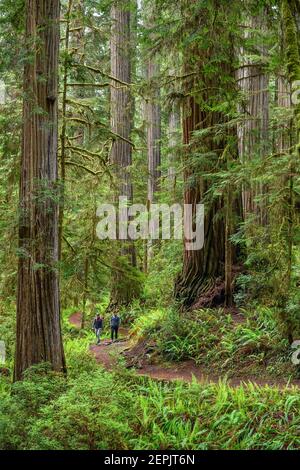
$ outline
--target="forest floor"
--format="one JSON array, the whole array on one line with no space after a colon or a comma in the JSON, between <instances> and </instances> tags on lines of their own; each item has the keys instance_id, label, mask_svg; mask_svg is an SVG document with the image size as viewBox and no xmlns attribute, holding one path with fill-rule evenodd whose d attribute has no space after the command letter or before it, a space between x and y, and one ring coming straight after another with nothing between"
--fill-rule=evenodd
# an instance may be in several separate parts
<instances>
[{"instance_id":1,"label":"forest floor","mask_svg":"<svg viewBox=\"0 0 300 470\"><path fill-rule=\"evenodd\" d=\"M125 327L120 327L119 332L120 336L117 341L113 342L109 339L103 339L99 345L93 344L90 345L90 351L94 356L99 364L101 364L108 370L112 371L116 366L120 358L124 358L127 367L135 367L135 371L138 375L147 376L155 380L168 381L180 380L186 382L191 382L193 378L202 383L217 383L221 380L223 380L227 377L211 372L209 373L194 362L193 360L183 361L179 363L148 363L148 359L147 348L144 342L134 344L130 338L129 329ZM300 387L300 379L296 379L289 381L281 380L273 377L267 378L263 378L253 375L239 377L231 377L227 379L228 384L234 387L250 383L262 387L266 386L275 387L282 389L288 387ZM80 328L81 324L81 312L76 312L70 316L69 321L75 327Z\"/></svg>"}]
</instances>

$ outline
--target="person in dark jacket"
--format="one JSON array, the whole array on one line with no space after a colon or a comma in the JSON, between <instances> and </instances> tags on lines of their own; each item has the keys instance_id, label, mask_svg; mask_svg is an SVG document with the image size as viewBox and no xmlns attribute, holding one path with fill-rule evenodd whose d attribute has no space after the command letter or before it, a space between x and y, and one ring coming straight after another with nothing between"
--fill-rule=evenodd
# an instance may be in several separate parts
<instances>
[{"instance_id":1,"label":"person in dark jacket","mask_svg":"<svg viewBox=\"0 0 300 470\"><path fill-rule=\"evenodd\" d=\"M97 341L97 344L100 344L100 340L101 332L103 328L103 319L98 313L95 319L94 318L93 328L95 332Z\"/></svg>"},{"instance_id":2,"label":"person in dark jacket","mask_svg":"<svg viewBox=\"0 0 300 470\"><path fill-rule=\"evenodd\" d=\"M115 312L111 318L110 322L111 330L111 340L113 341L118 339L118 331L120 323L120 318Z\"/></svg>"}]
</instances>

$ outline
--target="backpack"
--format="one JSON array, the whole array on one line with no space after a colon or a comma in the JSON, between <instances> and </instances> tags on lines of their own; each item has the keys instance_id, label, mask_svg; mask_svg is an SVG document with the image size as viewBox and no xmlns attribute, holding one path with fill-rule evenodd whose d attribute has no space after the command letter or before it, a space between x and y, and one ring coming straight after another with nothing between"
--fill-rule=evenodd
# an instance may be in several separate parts
<instances>
[{"instance_id":1,"label":"backpack","mask_svg":"<svg viewBox=\"0 0 300 470\"><path fill-rule=\"evenodd\" d=\"M112 317L111 320L111 326L114 327L119 327L120 321L120 317L116 316L117 317Z\"/></svg>"}]
</instances>

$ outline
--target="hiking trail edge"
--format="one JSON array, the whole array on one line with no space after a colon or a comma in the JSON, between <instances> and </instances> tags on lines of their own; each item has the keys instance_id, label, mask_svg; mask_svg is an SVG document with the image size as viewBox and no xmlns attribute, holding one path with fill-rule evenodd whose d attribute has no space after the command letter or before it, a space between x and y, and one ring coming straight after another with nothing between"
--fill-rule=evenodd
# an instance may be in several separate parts
<instances>
[{"instance_id":1,"label":"hiking trail edge","mask_svg":"<svg viewBox=\"0 0 300 470\"><path fill-rule=\"evenodd\" d=\"M135 371L138 375L147 376L155 380L168 381L180 380L186 382L191 382L194 376L199 383L217 383L226 377L220 375L204 373L201 367L197 366L193 360L189 360L178 363L173 363L170 367L163 364L143 364ZM112 370L120 355L125 353L131 349L132 345L129 339L129 329L121 326L119 330L120 337L117 341L112 343L110 339L102 339L100 345L91 344L89 349L96 359L98 363L103 365L108 370ZM300 387L300 380L285 381L274 378L268 380L259 378L255 376L249 376L245 377L229 377L228 384L233 387L237 387L243 384L253 384L261 387L268 386L283 389L287 387ZM81 312L76 312L69 317L70 324L78 328L81 328Z\"/></svg>"}]
</instances>

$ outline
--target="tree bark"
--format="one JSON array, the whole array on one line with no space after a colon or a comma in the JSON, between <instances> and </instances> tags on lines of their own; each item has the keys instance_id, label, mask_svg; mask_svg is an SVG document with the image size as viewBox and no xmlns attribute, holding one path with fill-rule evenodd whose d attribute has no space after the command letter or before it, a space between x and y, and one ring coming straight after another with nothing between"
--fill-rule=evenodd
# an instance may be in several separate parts
<instances>
[{"instance_id":1,"label":"tree bark","mask_svg":"<svg viewBox=\"0 0 300 470\"><path fill-rule=\"evenodd\" d=\"M244 115L244 121L238 127L238 143L240 160L243 162L249 161L257 157L263 157L268 154L269 148L268 142L269 134L269 78L262 65L251 62L251 60L244 60L241 64L240 68L237 72L237 78L239 86L244 95L244 102L239 111ZM256 215L256 221L262 225L267 225L267 188L261 184L256 184L255 187L244 187L242 195L244 220L248 220L249 216ZM266 28L263 14L260 16L254 16L248 20L248 27L264 32ZM264 44L259 43L257 46L258 51L263 55L266 53ZM249 52L242 47L240 56L243 57ZM249 36L248 32L245 39Z\"/></svg>"},{"instance_id":2,"label":"tree bark","mask_svg":"<svg viewBox=\"0 0 300 470\"><path fill-rule=\"evenodd\" d=\"M148 172L148 184L147 207L150 212L151 206L155 201L159 190L161 174L160 168L161 162L161 146L160 142L161 136L161 122L160 93L155 81L157 77L159 70L158 62L156 57L150 57L147 64L147 78L150 91L148 99L145 107L146 111L147 131L147 150ZM148 240L145 248L146 250L144 262L145 272L147 272L150 261L153 255L153 240Z\"/></svg>"},{"instance_id":3,"label":"tree bark","mask_svg":"<svg viewBox=\"0 0 300 470\"><path fill-rule=\"evenodd\" d=\"M114 167L115 184L114 195L116 204L120 196L126 196L130 204L133 199L133 190L130 172L130 167L132 163L132 147L130 143L132 122L132 107L133 103L130 90L131 72L131 24L130 1L117 1L113 3L111 10L111 18L112 22L110 47L111 51L111 76L117 79L111 81L111 129L115 136L112 146L111 155L111 162ZM130 270L136 266L136 254L133 242L127 241L120 241L116 264L122 264L122 269L117 269L112 274L112 286L109 310L117 309L121 305L128 305L136 295L136 286L130 275Z\"/></svg>"},{"instance_id":4,"label":"tree bark","mask_svg":"<svg viewBox=\"0 0 300 470\"><path fill-rule=\"evenodd\" d=\"M65 364L60 325L60 299L57 267L58 257L58 187L57 183L58 173L57 153L58 135L57 124L58 90L59 17L59 0L26 0L26 46L28 55L24 72L23 136L20 183L19 260L17 306L17 327L14 380L22 380L23 373L28 367L41 362L50 362L54 370L65 371Z\"/></svg>"},{"instance_id":5,"label":"tree bark","mask_svg":"<svg viewBox=\"0 0 300 470\"><path fill-rule=\"evenodd\" d=\"M176 183L176 171L175 164L178 158L176 153L178 145L179 145L178 130L180 126L180 110L174 102L171 111L169 115L168 129L169 137L169 157L168 178L170 191L175 195Z\"/></svg>"},{"instance_id":6,"label":"tree bark","mask_svg":"<svg viewBox=\"0 0 300 470\"><path fill-rule=\"evenodd\" d=\"M210 46L206 48L199 47L196 41L185 51L183 72L186 78L182 114L184 154L183 158L184 176L184 203L192 206L195 221L196 205L205 201L204 234L204 245L202 249L189 251L187 246L188 240L184 240L183 268L175 283L175 298L181 305L183 309L223 306L226 300L225 293L225 248L227 248L227 260L226 272L228 301L231 295L231 287L227 284L232 280L231 275L232 265L237 261L236 250L232 246L229 253L230 236L232 219L239 215L239 206L237 197L230 194L228 203L232 204L232 213L228 214L228 224L226 233L226 222L225 203L226 189L221 195L209 196L209 191L212 178L211 174L224 167L224 157L229 147L233 159L237 151L231 143L234 131L229 128L220 138L216 139L215 127L224 127L228 121L226 114L216 109L221 98L216 90L224 89L224 76L228 87L225 91L231 95L234 91L232 85L234 74L232 66L233 42L231 36L226 36L223 26L222 15L217 13L217 2L211 2L216 8L216 13L212 20L210 9L202 10L200 15L194 19L193 30L210 28L213 20L214 26L214 43L209 39ZM226 57L222 48L222 54L224 61L218 63L218 70L214 71L214 66L208 74L205 68L210 69L215 57L220 58L219 44L229 43ZM196 2L185 2L183 17L188 16L190 5ZM194 131L206 131L198 134Z\"/></svg>"},{"instance_id":7,"label":"tree bark","mask_svg":"<svg viewBox=\"0 0 300 470\"><path fill-rule=\"evenodd\" d=\"M73 0L68 0L68 8L66 14L65 48L65 57L63 65L63 76L62 83L63 81L62 98L62 108L61 112L62 116L62 123L60 137L61 148L60 159L60 165L61 173L60 171L61 191L59 217L59 260L61 259L62 251L63 229L65 202L65 191L66 169L66 165L65 163L67 155L67 103L67 88L69 60L70 31L71 16L73 5Z\"/></svg>"},{"instance_id":8,"label":"tree bark","mask_svg":"<svg viewBox=\"0 0 300 470\"><path fill-rule=\"evenodd\" d=\"M147 66L147 77L151 92L146 106L147 114L147 143L148 165L148 201L152 204L155 199L155 195L158 191L161 174L160 170L161 160L160 142L161 136L161 113L159 100L160 94L156 84L154 82L158 74L159 69L157 61L154 57L150 57Z\"/></svg>"},{"instance_id":9,"label":"tree bark","mask_svg":"<svg viewBox=\"0 0 300 470\"><path fill-rule=\"evenodd\" d=\"M219 210L223 210L223 200L220 198L208 206L205 217L204 247L200 250L190 251L186 249L187 240L185 240L184 250L183 271L176 281L175 290L175 297L181 303L184 308L189 308L195 305L199 301L204 300L203 306L215 306L224 302L224 287L220 294L214 295L213 291L220 280L224 280L225 246L225 231L224 220L219 217L215 217ZM211 126L220 122L220 116L216 113L208 118L206 111L202 111L193 96L189 96L186 100L183 112L183 142L186 147L186 158L188 162L190 150L192 147L192 137L193 131L204 127L209 118L209 121ZM201 203L202 199L208 188L206 183L201 177L194 175L193 171L189 166L185 164L184 177L184 204L192 204L194 215L196 212L196 204ZM214 144L211 138L208 144L210 150L214 150ZM208 304L204 303L206 295L208 299Z\"/></svg>"}]
</instances>

